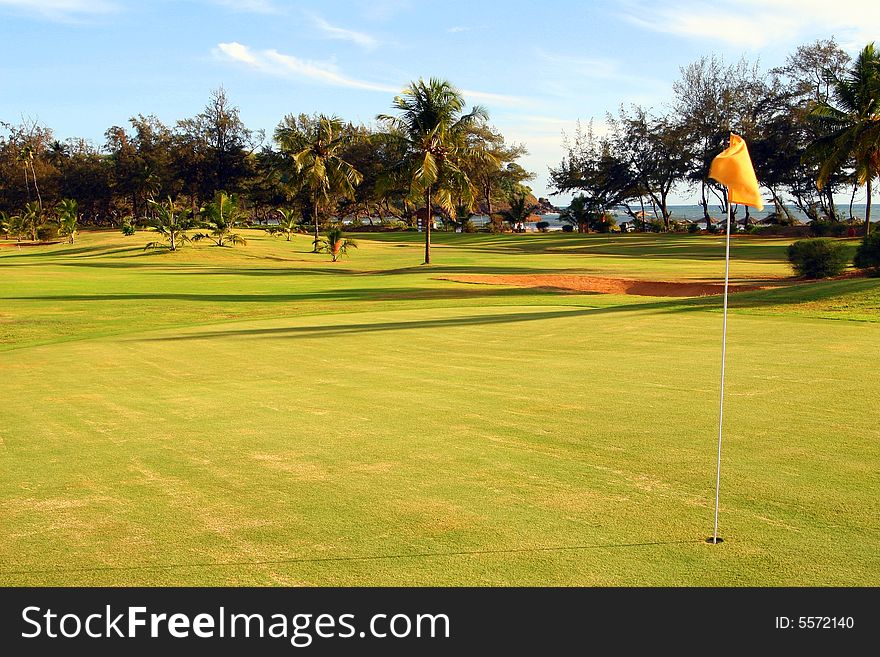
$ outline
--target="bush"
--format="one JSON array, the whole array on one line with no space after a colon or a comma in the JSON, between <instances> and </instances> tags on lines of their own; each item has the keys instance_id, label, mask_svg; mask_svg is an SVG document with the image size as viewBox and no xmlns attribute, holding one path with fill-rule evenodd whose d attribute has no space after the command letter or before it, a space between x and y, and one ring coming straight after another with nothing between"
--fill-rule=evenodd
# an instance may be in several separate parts
<instances>
[{"instance_id":1,"label":"bush","mask_svg":"<svg viewBox=\"0 0 880 657\"><path fill-rule=\"evenodd\" d=\"M804 277L814 279L835 276L843 272L848 262L846 245L827 238L814 238L795 242L788 247L788 259L797 274Z\"/></svg>"},{"instance_id":2,"label":"bush","mask_svg":"<svg viewBox=\"0 0 880 657\"><path fill-rule=\"evenodd\" d=\"M548 232L550 224L546 221L541 221L536 223L536 228L541 232Z\"/></svg>"},{"instance_id":3,"label":"bush","mask_svg":"<svg viewBox=\"0 0 880 657\"><path fill-rule=\"evenodd\" d=\"M842 237L846 235L849 227L847 224L841 222L824 220L815 220L810 222L810 226L812 234L817 237Z\"/></svg>"},{"instance_id":4,"label":"bush","mask_svg":"<svg viewBox=\"0 0 880 657\"><path fill-rule=\"evenodd\" d=\"M872 270L872 273L880 274L880 231L876 230L863 240L857 249L854 260L854 265L859 268L864 268Z\"/></svg>"},{"instance_id":5,"label":"bush","mask_svg":"<svg viewBox=\"0 0 880 657\"><path fill-rule=\"evenodd\" d=\"M131 223L127 221L122 224L121 231L124 236L131 236L135 234L136 230L136 226Z\"/></svg>"},{"instance_id":6,"label":"bush","mask_svg":"<svg viewBox=\"0 0 880 657\"><path fill-rule=\"evenodd\" d=\"M37 240L45 242L57 239L58 235L58 228L56 225L48 224L47 225L39 226L36 232Z\"/></svg>"},{"instance_id":7,"label":"bush","mask_svg":"<svg viewBox=\"0 0 880 657\"><path fill-rule=\"evenodd\" d=\"M574 230L574 226L570 224L564 224L562 227L562 231L565 232L573 232Z\"/></svg>"},{"instance_id":8,"label":"bush","mask_svg":"<svg viewBox=\"0 0 880 657\"><path fill-rule=\"evenodd\" d=\"M699 233L701 229L699 225L696 223L689 223L687 229L688 233L694 234Z\"/></svg>"}]
</instances>

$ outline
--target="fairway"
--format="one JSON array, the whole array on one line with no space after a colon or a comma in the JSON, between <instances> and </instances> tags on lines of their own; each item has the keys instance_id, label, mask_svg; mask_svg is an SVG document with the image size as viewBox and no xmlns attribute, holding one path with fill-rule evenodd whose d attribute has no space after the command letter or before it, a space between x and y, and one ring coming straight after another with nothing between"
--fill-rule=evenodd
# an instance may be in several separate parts
<instances>
[{"instance_id":1,"label":"fairway","mask_svg":"<svg viewBox=\"0 0 880 657\"><path fill-rule=\"evenodd\" d=\"M876 356L880 330L880 279L857 278L793 284L782 238L735 237L731 274L735 283L769 286L731 296L719 546L704 543L712 528L721 332L720 297L648 297L456 282L462 276L584 275L661 281L716 282L723 276L723 237L679 235L436 235L435 264L422 267L419 233L364 234L349 258L331 264L327 255L309 253L309 236L275 239L248 230L246 248L190 247L175 253L143 252L149 233L84 232L75 245L0 248L0 401L0 577L6 585L721 585L880 586L880 437Z\"/></svg>"}]
</instances>

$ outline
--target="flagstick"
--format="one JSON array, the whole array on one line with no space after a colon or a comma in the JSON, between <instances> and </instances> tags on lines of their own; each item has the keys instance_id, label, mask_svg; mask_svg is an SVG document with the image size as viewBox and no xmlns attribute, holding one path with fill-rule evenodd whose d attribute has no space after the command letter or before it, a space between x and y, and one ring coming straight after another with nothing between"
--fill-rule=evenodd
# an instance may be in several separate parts
<instances>
[{"instance_id":1,"label":"flagstick","mask_svg":"<svg viewBox=\"0 0 880 657\"><path fill-rule=\"evenodd\" d=\"M724 386L725 378L726 346L727 331L729 271L730 263L731 205L729 191L728 189L726 231L726 244L723 319L723 329L720 388L719 421L716 480L714 524L713 538L709 541L715 545L723 540L718 537L718 525L720 482L721 455L723 428Z\"/></svg>"}]
</instances>

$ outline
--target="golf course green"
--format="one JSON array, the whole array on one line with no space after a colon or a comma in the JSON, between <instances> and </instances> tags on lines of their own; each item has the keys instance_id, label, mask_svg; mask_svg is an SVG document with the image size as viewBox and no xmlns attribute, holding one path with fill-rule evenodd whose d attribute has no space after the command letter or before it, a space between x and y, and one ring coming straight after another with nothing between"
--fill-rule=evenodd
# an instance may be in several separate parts
<instances>
[{"instance_id":1,"label":"golf course green","mask_svg":"<svg viewBox=\"0 0 880 657\"><path fill-rule=\"evenodd\" d=\"M422 236L416 232L356 234L358 248L338 263L310 251L311 237L273 238L250 229L247 246L143 251L152 233L83 232L74 245L0 246L0 581L7 585L591 585L880 586L880 439L877 346L880 341L880 278L851 278L806 283L791 279L784 238L734 237L732 283L765 288L732 294L729 330L719 545L709 545L713 516L721 336L721 296L678 297L591 293L549 286L458 282L456 278L576 276L717 283L724 274L723 237L703 235L435 234L434 264L422 267Z\"/></svg>"}]
</instances>

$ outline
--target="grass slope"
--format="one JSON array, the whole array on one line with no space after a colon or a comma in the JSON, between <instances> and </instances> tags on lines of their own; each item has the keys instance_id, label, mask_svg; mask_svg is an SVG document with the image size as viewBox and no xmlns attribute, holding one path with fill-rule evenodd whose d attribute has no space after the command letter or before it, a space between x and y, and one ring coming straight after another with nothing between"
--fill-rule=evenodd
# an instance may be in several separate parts
<instances>
[{"instance_id":1,"label":"grass slope","mask_svg":"<svg viewBox=\"0 0 880 657\"><path fill-rule=\"evenodd\" d=\"M716 280L723 268L719 239L692 236L438 235L437 266L419 267L419 235L387 234L362 238L353 258L334 265L308 252L308 237L275 241L253 234L246 249L192 248L175 254L141 252L148 237L93 233L73 246L0 249L2 273L0 387L4 418L0 426L0 579L9 585L161 584L880 585L878 428L872 402L880 391L873 355L880 332L880 280L855 279L790 286L732 297L721 521L724 545L702 543L711 528L720 323L718 298L681 299L565 294L436 280L451 273L579 273L659 279ZM733 276L741 281L786 276L784 240L737 239Z\"/></svg>"}]
</instances>

